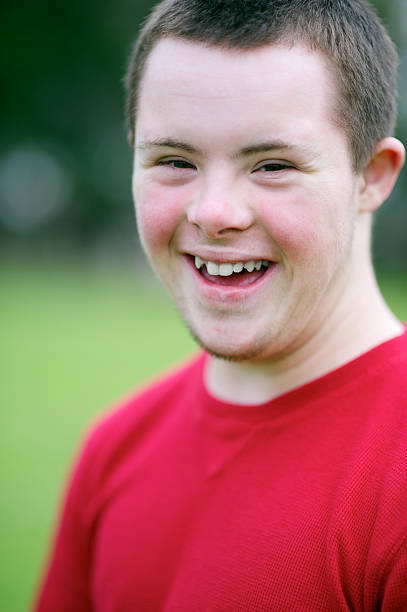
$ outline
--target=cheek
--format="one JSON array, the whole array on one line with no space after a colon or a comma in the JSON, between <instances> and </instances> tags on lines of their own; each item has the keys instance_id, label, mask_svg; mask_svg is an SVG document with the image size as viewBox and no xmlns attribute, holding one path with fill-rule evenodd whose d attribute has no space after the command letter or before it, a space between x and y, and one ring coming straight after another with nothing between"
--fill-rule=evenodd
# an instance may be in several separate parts
<instances>
[{"instance_id":1,"label":"cheek","mask_svg":"<svg viewBox=\"0 0 407 612\"><path fill-rule=\"evenodd\" d=\"M133 193L138 227L143 246L148 252L152 249L163 248L168 245L183 215L183 207L179 198L175 198L174 195L167 190L153 186L148 186L140 188L135 188Z\"/></svg>"},{"instance_id":2,"label":"cheek","mask_svg":"<svg viewBox=\"0 0 407 612\"><path fill-rule=\"evenodd\" d=\"M267 232L278 245L282 252L291 260L296 259L303 261L312 257L317 245L321 243L321 236L320 221L314 210L305 202L285 197L272 202L264 201L258 203L259 216Z\"/></svg>"},{"instance_id":3,"label":"cheek","mask_svg":"<svg viewBox=\"0 0 407 612\"><path fill-rule=\"evenodd\" d=\"M271 235L288 259L304 264L313 265L325 259L346 249L351 232L349 215L344 214L345 201L339 201L333 197L329 197L329 190L323 198L320 193L311 194L286 194L271 201L264 200L258 203L259 214L267 231Z\"/></svg>"}]
</instances>

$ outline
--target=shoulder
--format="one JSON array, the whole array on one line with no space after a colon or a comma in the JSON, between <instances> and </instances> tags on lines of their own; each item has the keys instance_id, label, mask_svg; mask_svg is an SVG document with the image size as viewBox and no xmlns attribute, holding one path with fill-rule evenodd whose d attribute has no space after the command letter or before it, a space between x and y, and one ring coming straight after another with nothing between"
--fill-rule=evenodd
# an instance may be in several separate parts
<instances>
[{"instance_id":1,"label":"shoulder","mask_svg":"<svg viewBox=\"0 0 407 612\"><path fill-rule=\"evenodd\" d=\"M399 409L407 407L407 326L403 333L373 348L338 370L338 381L340 385L340 393L347 393L350 397L359 398L362 402L359 407L375 406L376 411L378 406L382 406L386 411L386 418L388 418L388 409L393 408L399 411L399 417L407 416L407 411Z\"/></svg>"},{"instance_id":2,"label":"shoulder","mask_svg":"<svg viewBox=\"0 0 407 612\"><path fill-rule=\"evenodd\" d=\"M399 427L404 423L404 432L407 424L407 326L403 334L384 343L369 353L364 364L367 383L365 387L366 400L373 405L382 407L382 414L384 421L391 428L395 425Z\"/></svg>"},{"instance_id":3,"label":"shoulder","mask_svg":"<svg viewBox=\"0 0 407 612\"><path fill-rule=\"evenodd\" d=\"M384 592L392 581L396 584L400 562L407 572L407 435L407 332L377 347L352 364L354 377L340 395L347 425L343 432L342 444L346 447L336 491L328 537L330 554L340 577L337 582L343 591L352 592L356 603L360 595L359 580L364 582L366 595L379 606ZM360 569L360 573L355 571L355 567Z\"/></svg>"},{"instance_id":4,"label":"shoulder","mask_svg":"<svg viewBox=\"0 0 407 612\"><path fill-rule=\"evenodd\" d=\"M157 436L157 432L161 429L165 429L169 420L174 420L182 412L193 396L199 396L203 387L202 376L204 353L198 355L157 378L131 394L118 403L101 418L90 426L85 434L80 457L80 463L87 463L92 465L91 471L95 471L97 465L112 461L113 457L123 453L129 447L133 448L152 436Z\"/></svg>"},{"instance_id":5,"label":"shoulder","mask_svg":"<svg viewBox=\"0 0 407 612\"><path fill-rule=\"evenodd\" d=\"M178 398L181 392L184 394L190 392L190 388L201 385L201 374L205 355L201 353L189 360L162 374L157 378L145 384L140 388L130 394L117 404L94 425L94 434L103 436L107 429L110 435L112 429L126 427L141 418L151 415L151 410L165 410L169 400Z\"/></svg>"}]
</instances>

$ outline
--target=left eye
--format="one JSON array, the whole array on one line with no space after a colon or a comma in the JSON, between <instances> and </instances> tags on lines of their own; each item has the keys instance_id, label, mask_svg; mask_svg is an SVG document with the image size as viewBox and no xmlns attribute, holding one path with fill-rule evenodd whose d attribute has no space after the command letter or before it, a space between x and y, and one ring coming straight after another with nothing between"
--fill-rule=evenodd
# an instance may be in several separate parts
<instances>
[{"instance_id":1,"label":"left eye","mask_svg":"<svg viewBox=\"0 0 407 612\"><path fill-rule=\"evenodd\" d=\"M275 172L293 168L294 167L289 164L284 162L269 162L255 168L254 168L253 172L259 172L257 171L266 172Z\"/></svg>"}]
</instances>

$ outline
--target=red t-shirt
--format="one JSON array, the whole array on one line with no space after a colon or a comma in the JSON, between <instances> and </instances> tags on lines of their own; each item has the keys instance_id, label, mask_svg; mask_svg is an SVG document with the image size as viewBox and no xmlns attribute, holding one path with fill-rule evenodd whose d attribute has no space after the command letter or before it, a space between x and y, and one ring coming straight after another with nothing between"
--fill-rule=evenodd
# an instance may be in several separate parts
<instances>
[{"instance_id":1,"label":"red t-shirt","mask_svg":"<svg viewBox=\"0 0 407 612\"><path fill-rule=\"evenodd\" d=\"M122 404L91 432L75 469L66 498L53 553L36 608L37 612L174 612L229 612L407 611L407 332L328 374L264 404L253 406L237 406L216 400L207 393L203 383L204 354L179 371Z\"/></svg>"}]
</instances>

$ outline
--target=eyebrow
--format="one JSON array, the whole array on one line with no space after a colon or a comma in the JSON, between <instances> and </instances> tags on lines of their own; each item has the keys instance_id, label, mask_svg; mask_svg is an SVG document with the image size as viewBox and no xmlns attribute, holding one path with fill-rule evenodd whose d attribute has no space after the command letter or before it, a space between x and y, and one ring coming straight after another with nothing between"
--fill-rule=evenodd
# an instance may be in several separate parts
<instances>
[{"instance_id":1,"label":"eyebrow","mask_svg":"<svg viewBox=\"0 0 407 612\"><path fill-rule=\"evenodd\" d=\"M238 151L237 154L233 155L233 158L242 158L247 157L251 155L290 148L290 149L297 148L296 146L278 140L276 141L268 141L255 144L245 147Z\"/></svg>"},{"instance_id":2,"label":"eyebrow","mask_svg":"<svg viewBox=\"0 0 407 612\"><path fill-rule=\"evenodd\" d=\"M199 149L185 142L179 141L169 138L159 138L157 139L147 140L140 143L136 146L136 150L145 150L151 148L157 147L164 148L174 148L183 150L190 153L202 153Z\"/></svg>"},{"instance_id":3,"label":"eyebrow","mask_svg":"<svg viewBox=\"0 0 407 612\"><path fill-rule=\"evenodd\" d=\"M312 147L302 143L294 142L291 143L280 140L275 140L271 141L267 141L247 146L238 151L237 153L232 156L235 159L239 159L253 155L258 154L274 152L286 150L306 154L313 157L318 157L319 155L317 151Z\"/></svg>"},{"instance_id":4,"label":"eyebrow","mask_svg":"<svg viewBox=\"0 0 407 612\"><path fill-rule=\"evenodd\" d=\"M310 147L297 143L287 143L281 140L275 140L273 141L265 141L244 147L230 157L233 159L240 159L261 153L265 153L288 149L316 155L316 152ZM186 142L180 141L170 138L156 138L158 139L147 140L140 143L135 148L139 150L144 150L155 147L162 148L173 148L182 150L191 153L204 155L201 150Z\"/></svg>"}]
</instances>

